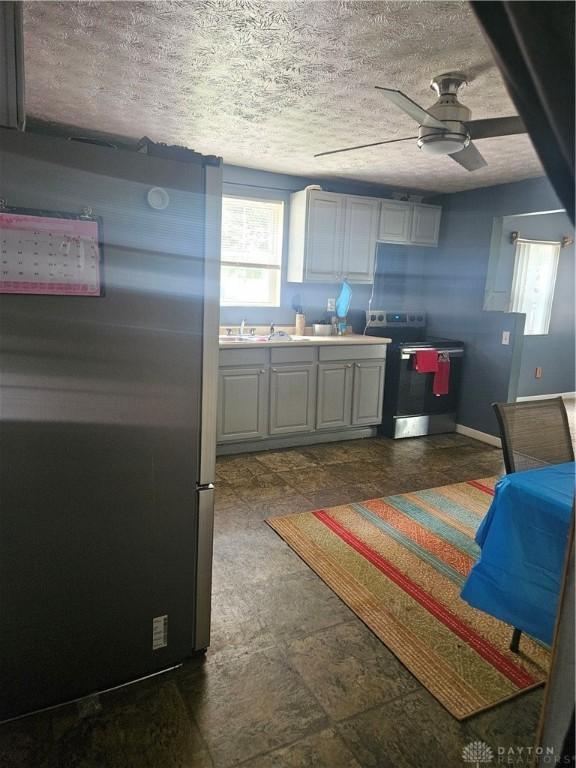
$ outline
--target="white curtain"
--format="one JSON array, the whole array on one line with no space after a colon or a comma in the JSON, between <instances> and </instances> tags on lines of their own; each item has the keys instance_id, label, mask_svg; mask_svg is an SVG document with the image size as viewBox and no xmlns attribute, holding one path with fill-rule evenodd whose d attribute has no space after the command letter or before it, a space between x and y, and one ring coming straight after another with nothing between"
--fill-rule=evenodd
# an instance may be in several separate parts
<instances>
[{"instance_id":1,"label":"white curtain","mask_svg":"<svg viewBox=\"0 0 576 768\"><path fill-rule=\"evenodd\" d=\"M526 313L525 335L548 334L560 249L560 242L521 241L517 242L510 308L511 312Z\"/></svg>"}]
</instances>

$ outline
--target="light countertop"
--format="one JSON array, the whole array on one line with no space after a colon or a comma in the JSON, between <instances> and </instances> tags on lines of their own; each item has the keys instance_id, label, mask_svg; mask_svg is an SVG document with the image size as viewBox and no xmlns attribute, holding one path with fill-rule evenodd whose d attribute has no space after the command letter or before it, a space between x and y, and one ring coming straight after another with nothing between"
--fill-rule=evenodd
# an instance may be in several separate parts
<instances>
[{"instance_id":1,"label":"light countertop","mask_svg":"<svg viewBox=\"0 0 576 768\"><path fill-rule=\"evenodd\" d=\"M281 338L269 340L264 336L255 336L254 340L244 338L240 340L234 337L220 338L219 344L220 349L231 348L238 348L281 347L310 345L327 346L354 345L377 345L390 344L391 338L366 336L358 334L347 334L342 336L292 336L291 340L286 340Z\"/></svg>"}]
</instances>

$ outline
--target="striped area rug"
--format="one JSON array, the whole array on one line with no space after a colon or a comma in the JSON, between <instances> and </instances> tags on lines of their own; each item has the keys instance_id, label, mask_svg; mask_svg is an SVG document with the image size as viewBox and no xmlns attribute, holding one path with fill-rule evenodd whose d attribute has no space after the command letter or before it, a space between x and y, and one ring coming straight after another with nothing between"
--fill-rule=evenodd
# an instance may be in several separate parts
<instances>
[{"instance_id":1,"label":"striped area rug","mask_svg":"<svg viewBox=\"0 0 576 768\"><path fill-rule=\"evenodd\" d=\"M541 684L545 681L549 659L548 649L523 634L520 655L509 652L511 627L471 607L460 598L461 587L479 552L473 536L490 503L496 477L280 517L271 517L266 521L367 625L378 637L455 718L462 720Z\"/></svg>"}]
</instances>

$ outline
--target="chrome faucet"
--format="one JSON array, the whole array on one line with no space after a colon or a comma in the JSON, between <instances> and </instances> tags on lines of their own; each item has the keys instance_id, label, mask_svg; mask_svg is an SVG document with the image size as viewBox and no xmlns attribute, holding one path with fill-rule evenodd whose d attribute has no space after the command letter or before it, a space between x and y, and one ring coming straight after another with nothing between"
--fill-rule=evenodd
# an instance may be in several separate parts
<instances>
[{"instance_id":1,"label":"chrome faucet","mask_svg":"<svg viewBox=\"0 0 576 768\"><path fill-rule=\"evenodd\" d=\"M240 324L239 333L240 335L244 335L245 331L246 319L242 319L241 323Z\"/></svg>"}]
</instances>

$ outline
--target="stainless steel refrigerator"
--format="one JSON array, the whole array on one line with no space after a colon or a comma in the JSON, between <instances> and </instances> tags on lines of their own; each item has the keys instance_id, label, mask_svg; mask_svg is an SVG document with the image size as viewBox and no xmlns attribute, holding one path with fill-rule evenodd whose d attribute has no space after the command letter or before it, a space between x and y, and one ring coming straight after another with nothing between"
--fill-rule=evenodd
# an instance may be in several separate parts
<instances>
[{"instance_id":1,"label":"stainless steel refrigerator","mask_svg":"<svg viewBox=\"0 0 576 768\"><path fill-rule=\"evenodd\" d=\"M221 160L149 144L148 153L8 130L0 130L0 196L4 209L81 215L101 222L102 289L101 296L0 295L0 721L90 694L169 668L209 644L217 357Z\"/></svg>"}]
</instances>

